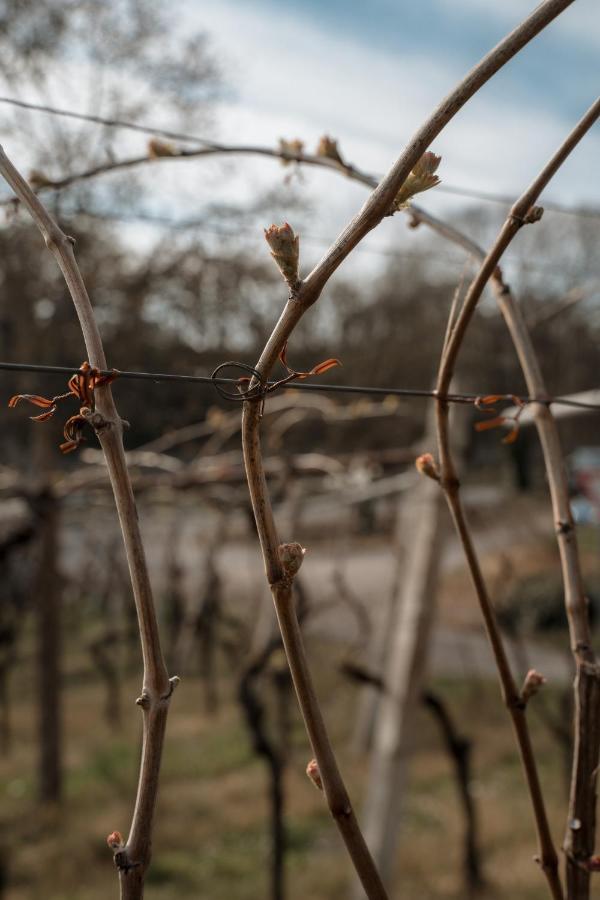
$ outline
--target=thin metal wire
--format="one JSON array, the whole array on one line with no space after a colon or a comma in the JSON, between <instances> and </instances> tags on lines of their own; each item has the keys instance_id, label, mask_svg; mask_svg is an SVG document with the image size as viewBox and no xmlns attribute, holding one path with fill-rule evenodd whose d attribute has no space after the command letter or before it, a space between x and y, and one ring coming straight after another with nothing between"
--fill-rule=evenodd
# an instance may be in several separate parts
<instances>
[{"instance_id":1,"label":"thin metal wire","mask_svg":"<svg viewBox=\"0 0 600 900\"><path fill-rule=\"evenodd\" d=\"M162 136L171 139L192 142L211 147L217 146L214 142L189 134L141 125L120 119L106 118L90 114L79 113L75 111L22 101L15 98L0 96L0 103L11 105L21 108L41 112L60 117L66 117L114 128L120 128L157 136Z\"/></svg>"},{"instance_id":2,"label":"thin metal wire","mask_svg":"<svg viewBox=\"0 0 600 900\"><path fill-rule=\"evenodd\" d=\"M232 149L217 142L196 135L143 125L124 120L81 113L71 110L27 102L10 97L0 96L0 103L56 116L65 117L113 128L121 128L156 136L160 136L173 140L192 142L215 151ZM474 190L460 186L441 183L436 190L484 202L512 205L515 198L508 195L491 192ZM547 201L543 204L547 210L583 218L600 218L600 210L592 209L574 209L553 201Z\"/></svg>"},{"instance_id":3,"label":"thin metal wire","mask_svg":"<svg viewBox=\"0 0 600 900\"><path fill-rule=\"evenodd\" d=\"M237 401L247 399L264 399L264 394L275 388L278 382L262 382L246 396L239 389L241 380L218 375L226 366L239 368L249 375L260 379L260 373L252 367L244 363L229 361L218 366L210 376L200 375L144 372L113 369L99 372L102 376L117 373L119 379L138 380L146 380L156 382L192 383L235 388L235 393L227 391L218 392L227 399ZM435 390L403 388L329 384L303 381L286 383L283 388L293 390L377 396L397 396L407 398L421 398L428 399L441 397ZM489 390L478 393L450 393L441 399L451 403L466 404L475 404L483 398L493 395L505 400L517 400L525 404L537 402L547 405L554 404L600 412L600 403L581 401L559 396L543 397L535 397L507 392L495 393ZM35 372L50 374L72 375L81 371L78 367L56 366L7 362L0 362L0 371Z\"/></svg>"}]
</instances>

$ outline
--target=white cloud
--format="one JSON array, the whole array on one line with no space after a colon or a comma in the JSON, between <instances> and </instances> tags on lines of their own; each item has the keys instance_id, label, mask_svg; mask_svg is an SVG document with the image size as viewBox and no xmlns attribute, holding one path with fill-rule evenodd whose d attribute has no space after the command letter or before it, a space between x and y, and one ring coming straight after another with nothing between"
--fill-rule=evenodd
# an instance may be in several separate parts
<instances>
[{"instance_id":1,"label":"white cloud","mask_svg":"<svg viewBox=\"0 0 600 900\"><path fill-rule=\"evenodd\" d=\"M239 91L239 107L273 115L272 133L258 133L247 114L243 123L247 131L242 137L274 141L281 133L281 128L302 128L312 140L327 130L343 137L346 145L350 141L371 141L382 165L386 157L385 148L395 152L421 117L423 109L432 106L457 74L441 60L432 60L417 54L396 59L368 49L361 44L317 29L289 13L274 16L267 9L223 0L207 0L202 7L202 22L231 66L234 86Z\"/></svg>"},{"instance_id":2,"label":"white cloud","mask_svg":"<svg viewBox=\"0 0 600 900\"><path fill-rule=\"evenodd\" d=\"M202 8L204 26L213 34L217 48L224 47L227 57L234 60L234 78L239 90L239 98L221 107L221 128L227 138L273 145L280 136L304 138L311 147L324 130L339 138L342 151L350 161L377 174L387 170L401 150L404 142L463 73L443 58L432 60L421 53L397 58L318 30L287 11L276 16L262 5L251 6L228 0L206 0ZM462 110L433 145L444 157L442 172L444 180L487 191L520 191L574 123L532 105L525 95L500 97L488 87ZM578 165L569 167L569 183L561 176L557 181L562 196L573 201L589 198L589 184L600 140L596 129L577 152ZM511 13L522 13L526 5L518 0L507 0ZM335 203L341 189L332 187L327 200ZM481 0L458 0L461 4L481 8Z\"/></svg>"}]
</instances>

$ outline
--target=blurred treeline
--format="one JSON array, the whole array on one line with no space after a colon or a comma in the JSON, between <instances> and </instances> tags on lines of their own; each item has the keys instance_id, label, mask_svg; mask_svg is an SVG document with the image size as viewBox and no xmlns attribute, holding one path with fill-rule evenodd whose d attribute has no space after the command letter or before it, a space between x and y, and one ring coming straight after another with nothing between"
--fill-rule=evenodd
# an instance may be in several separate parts
<instances>
[{"instance_id":1,"label":"blurred treeline","mask_svg":"<svg viewBox=\"0 0 600 900\"><path fill-rule=\"evenodd\" d=\"M198 234L164 234L156 245L136 255L125 249L114 226L87 222L82 218L68 224L76 239L80 264L101 323L110 365L129 370L209 374L218 363L232 359L253 363L286 297L267 255L261 261L242 251L216 258ZM295 335L289 355L292 364L301 368L335 354L345 365L330 380L340 383L427 388L434 377L449 304L456 285L456 273L448 270L429 277L431 249L407 262L390 260L380 276L365 278L365 284L347 283L341 277ZM3 360L62 365L78 365L85 355L78 324L61 275L34 228L23 220L0 231L0 356ZM520 297L534 326L534 338L551 392L565 394L594 386L597 376L600 321L592 290L579 302L562 310L570 295L556 288L550 273L534 288L522 290ZM123 381L117 385L123 415L133 423L127 439L130 447L140 444L170 428L203 418L209 406L220 402L214 390L204 386ZM524 391L520 370L501 318L491 309L483 311L471 330L461 365L462 385L477 393ZM62 392L66 377L2 372L2 397L18 392L50 394ZM32 427L22 414L3 411L5 429L4 464L20 462ZM563 249L563 236L547 229L557 251L548 255L555 262ZM425 405L413 401L414 425L418 431ZM568 248L577 250L577 229L572 229Z\"/></svg>"}]
</instances>

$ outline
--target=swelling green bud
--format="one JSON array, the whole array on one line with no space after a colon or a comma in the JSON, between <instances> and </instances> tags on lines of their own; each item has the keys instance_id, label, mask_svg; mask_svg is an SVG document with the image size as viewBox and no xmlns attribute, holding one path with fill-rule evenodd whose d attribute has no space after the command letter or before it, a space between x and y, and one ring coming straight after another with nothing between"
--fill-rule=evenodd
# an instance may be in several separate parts
<instances>
[{"instance_id":1,"label":"swelling green bud","mask_svg":"<svg viewBox=\"0 0 600 900\"><path fill-rule=\"evenodd\" d=\"M398 211L407 207L411 197L417 193L425 191L439 184L440 180L438 176L434 174L438 168L442 158L427 150L415 165L408 177L402 185L393 201L392 212Z\"/></svg>"}]
</instances>

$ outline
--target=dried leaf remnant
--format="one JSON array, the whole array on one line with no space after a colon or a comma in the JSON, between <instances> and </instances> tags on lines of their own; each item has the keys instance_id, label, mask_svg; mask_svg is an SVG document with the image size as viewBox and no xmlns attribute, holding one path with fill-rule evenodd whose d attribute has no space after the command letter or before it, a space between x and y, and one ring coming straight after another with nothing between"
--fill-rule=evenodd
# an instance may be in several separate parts
<instances>
[{"instance_id":1,"label":"dried leaf remnant","mask_svg":"<svg viewBox=\"0 0 600 900\"><path fill-rule=\"evenodd\" d=\"M70 379L68 383L69 391L48 399L40 395L24 394L13 395L8 402L9 408L14 408L22 400L44 409L43 413L30 417L32 421L44 422L52 418L56 411L58 402L73 396L81 402L79 413L69 418L65 424L64 431L65 442L60 445L60 450L64 453L68 453L78 448L85 439L82 431L95 411L95 402L94 391L96 387L109 384L119 375L115 369L111 374L102 375L98 370L85 361L80 368Z\"/></svg>"},{"instance_id":2,"label":"dried leaf remnant","mask_svg":"<svg viewBox=\"0 0 600 900\"><path fill-rule=\"evenodd\" d=\"M490 395L477 398L474 405L483 412L493 415L495 416L490 419L475 423L475 430L480 432L493 429L504 425L508 422L513 422L513 426L510 432L502 439L502 443L507 444L511 444L515 442L519 434L520 423L519 419L526 405L522 399L515 395L509 394L505 395ZM513 416L501 415L495 415L497 411L492 405L501 400L511 400L514 405L518 407L516 414Z\"/></svg>"}]
</instances>

